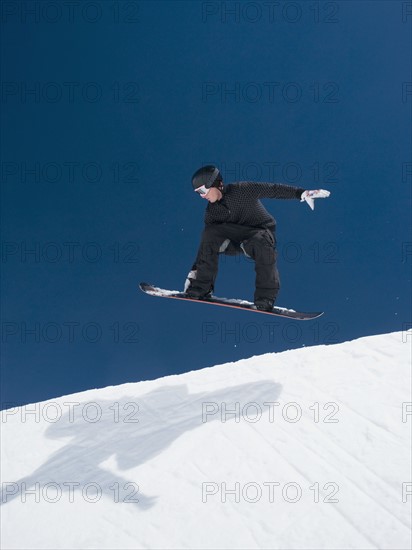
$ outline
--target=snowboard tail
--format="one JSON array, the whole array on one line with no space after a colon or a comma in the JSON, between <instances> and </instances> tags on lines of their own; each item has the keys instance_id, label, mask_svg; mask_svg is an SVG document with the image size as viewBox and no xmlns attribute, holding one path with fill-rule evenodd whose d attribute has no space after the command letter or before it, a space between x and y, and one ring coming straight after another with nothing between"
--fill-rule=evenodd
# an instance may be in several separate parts
<instances>
[{"instance_id":1,"label":"snowboard tail","mask_svg":"<svg viewBox=\"0 0 412 550\"><path fill-rule=\"evenodd\" d=\"M222 298L214 296L203 299L195 299L187 297L184 293L177 291L163 289L147 283L142 282L138 285L142 291L147 294L164 298L169 298L219 306L250 311L292 319L299 320L310 320L321 316L324 312L302 312L276 306L270 311L266 311L258 310L253 303L245 300Z\"/></svg>"}]
</instances>

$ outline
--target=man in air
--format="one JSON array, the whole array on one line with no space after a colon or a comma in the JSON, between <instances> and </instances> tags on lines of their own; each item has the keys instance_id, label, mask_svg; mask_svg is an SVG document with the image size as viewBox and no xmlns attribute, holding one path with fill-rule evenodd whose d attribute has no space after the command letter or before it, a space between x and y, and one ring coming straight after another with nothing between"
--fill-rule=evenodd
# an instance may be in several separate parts
<instances>
[{"instance_id":1,"label":"man in air","mask_svg":"<svg viewBox=\"0 0 412 550\"><path fill-rule=\"evenodd\" d=\"M254 260L256 272L254 302L256 308L265 311L272 310L280 288L279 275L276 267L275 234L276 222L259 200L264 198L287 199L296 199L307 202L313 211L315 198L327 198L331 192L324 190L311 190L275 183L240 182L224 185L221 173L215 166L209 165L198 169L192 177L192 184L195 192L208 202L205 214L205 225L196 259L187 277L184 290L188 298L204 299L212 294L218 269L218 258L221 253L232 255L244 254Z\"/></svg>"}]
</instances>

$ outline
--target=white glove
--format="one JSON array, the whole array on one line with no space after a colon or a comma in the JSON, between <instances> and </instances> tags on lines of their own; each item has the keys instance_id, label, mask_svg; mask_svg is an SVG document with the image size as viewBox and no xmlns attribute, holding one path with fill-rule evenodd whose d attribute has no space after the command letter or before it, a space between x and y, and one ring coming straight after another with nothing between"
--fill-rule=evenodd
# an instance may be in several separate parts
<instances>
[{"instance_id":1,"label":"white glove","mask_svg":"<svg viewBox=\"0 0 412 550\"><path fill-rule=\"evenodd\" d=\"M314 200L312 199L322 198L326 198L330 196L330 192L326 190L320 189L316 190L307 190L302 193L301 198L301 202L302 202L306 201L309 206L313 211L314 209Z\"/></svg>"},{"instance_id":2,"label":"white glove","mask_svg":"<svg viewBox=\"0 0 412 550\"><path fill-rule=\"evenodd\" d=\"M184 284L184 292L185 294L190 285L192 280L196 279L197 271L195 270L191 270L188 274Z\"/></svg>"}]
</instances>

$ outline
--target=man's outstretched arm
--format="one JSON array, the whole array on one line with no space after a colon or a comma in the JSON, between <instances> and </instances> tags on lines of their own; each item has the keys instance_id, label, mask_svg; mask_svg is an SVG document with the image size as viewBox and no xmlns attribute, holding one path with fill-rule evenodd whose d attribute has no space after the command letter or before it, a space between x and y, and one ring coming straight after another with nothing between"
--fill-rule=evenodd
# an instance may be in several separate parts
<instances>
[{"instance_id":1,"label":"man's outstretched arm","mask_svg":"<svg viewBox=\"0 0 412 550\"><path fill-rule=\"evenodd\" d=\"M330 196L330 192L322 189L312 190L307 190L303 188L277 183L242 182L242 186L247 194L249 193L257 198L294 199L299 199L301 202L306 201L312 210L314 210L314 199L319 198L326 198Z\"/></svg>"},{"instance_id":2,"label":"man's outstretched arm","mask_svg":"<svg viewBox=\"0 0 412 550\"><path fill-rule=\"evenodd\" d=\"M251 182L239 182L244 192L253 196L258 199L263 198L288 199L301 199L302 193L306 190L303 188L277 183L267 183Z\"/></svg>"}]
</instances>

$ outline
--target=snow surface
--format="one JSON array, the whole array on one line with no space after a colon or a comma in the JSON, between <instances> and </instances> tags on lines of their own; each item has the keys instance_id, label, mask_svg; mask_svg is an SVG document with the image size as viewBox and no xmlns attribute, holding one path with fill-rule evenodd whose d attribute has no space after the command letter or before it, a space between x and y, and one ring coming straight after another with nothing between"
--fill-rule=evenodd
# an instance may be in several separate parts
<instances>
[{"instance_id":1,"label":"snow surface","mask_svg":"<svg viewBox=\"0 0 412 550\"><path fill-rule=\"evenodd\" d=\"M93 390L2 412L2 450L1 549L134 549L341 549L406 549L411 547L411 428L412 424L411 383L411 334L401 332L370 337L332 346L319 346L257 357L156 380Z\"/></svg>"}]
</instances>

